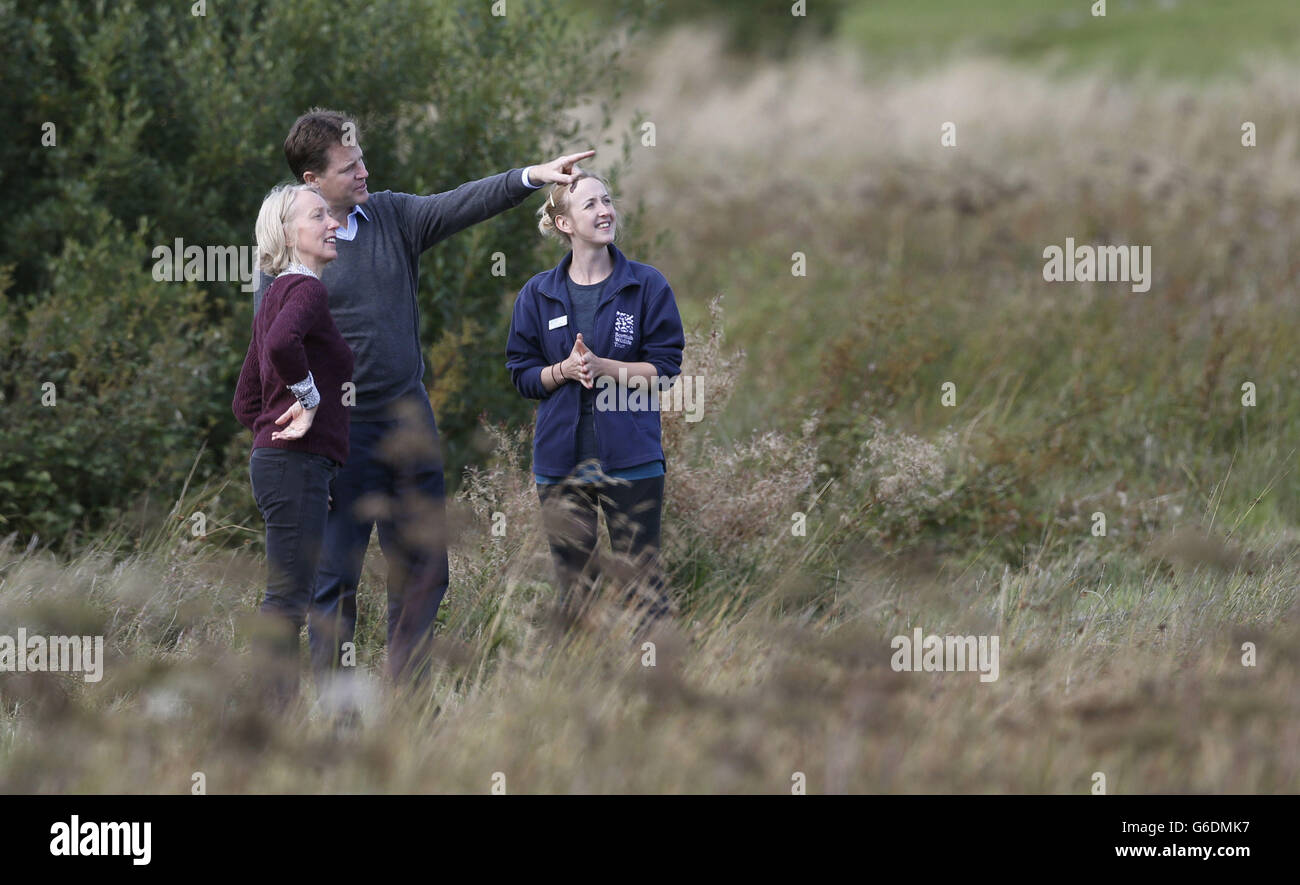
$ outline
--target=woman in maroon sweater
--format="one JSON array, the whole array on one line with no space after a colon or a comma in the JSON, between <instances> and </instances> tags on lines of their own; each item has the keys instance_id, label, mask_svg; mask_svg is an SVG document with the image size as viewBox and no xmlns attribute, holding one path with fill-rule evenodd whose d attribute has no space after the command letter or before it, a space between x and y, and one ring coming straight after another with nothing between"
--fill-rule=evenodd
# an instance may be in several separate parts
<instances>
[{"instance_id":1,"label":"woman in maroon sweater","mask_svg":"<svg viewBox=\"0 0 1300 885\"><path fill-rule=\"evenodd\" d=\"M298 693L298 642L312 594L329 504L329 485L348 455L353 353L330 316L327 291L319 278L325 266L337 256L334 232L338 226L319 193L304 184L277 187L264 199L256 225L258 263L263 272L274 277L253 320L252 335L232 405L236 418L254 434L249 476L257 504L266 522L268 576L257 647L268 659L272 700L282 707Z\"/></svg>"}]
</instances>

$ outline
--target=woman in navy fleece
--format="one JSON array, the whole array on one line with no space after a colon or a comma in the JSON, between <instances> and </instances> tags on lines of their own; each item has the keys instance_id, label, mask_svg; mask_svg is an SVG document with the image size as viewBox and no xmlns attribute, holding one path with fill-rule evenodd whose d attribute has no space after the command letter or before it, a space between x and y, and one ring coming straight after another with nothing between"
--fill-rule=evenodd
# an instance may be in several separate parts
<instances>
[{"instance_id":1,"label":"woman in navy fleece","mask_svg":"<svg viewBox=\"0 0 1300 885\"><path fill-rule=\"evenodd\" d=\"M547 534L561 588L560 603L568 616L576 615L586 601L585 582L602 570L593 563L599 510L605 514L614 554L627 559L643 580L623 582L630 600L638 596L639 631L669 612L659 553L665 466L658 409L639 408L649 397L627 397L620 387L658 388L679 374L684 344L683 328L671 288L658 269L626 258L614 245L618 217L604 181L583 172L572 185L553 185L539 213L541 233L565 241L571 249L555 268L529 279L515 302L506 355L513 382L523 396L540 400L536 419L533 466Z\"/></svg>"},{"instance_id":2,"label":"woman in navy fleece","mask_svg":"<svg viewBox=\"0 0 1300 885\"><path fill-rule=\"evenodd\" d=\"M258 262L263 272L274 278L253 320L252 335L232 406L238 420L255 434L249 472L257 505L265 520L268 576L258 645L270 658L273 701L283 707L298 692L298 634L304 623L313 588L329 504L329 484L349 454L349 424L344 385L352 379L354 355L330 316L327 291L319 278L324 267L337 256L334 232L338 225L318 191L304 184L275 187L263 202L256 224Z\"/></svg>"}]
</instances>

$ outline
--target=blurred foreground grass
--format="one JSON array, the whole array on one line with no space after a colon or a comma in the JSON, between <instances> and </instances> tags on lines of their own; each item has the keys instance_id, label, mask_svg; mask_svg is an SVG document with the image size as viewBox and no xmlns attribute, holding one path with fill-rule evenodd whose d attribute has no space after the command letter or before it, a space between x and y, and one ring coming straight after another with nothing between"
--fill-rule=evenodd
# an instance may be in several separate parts
<instances>
[{"instance_id":1,"label":"blurred foreground grass","mask_svg":"<svg viewBox=\"0 0 1300 885\"><path fill-rule=\"evenodd\" d=\"M4 553L3 617L8 625L19 607L30 630L106 632L111 650L103 683L84 685L75 676L7 675L0 731L0 788L7 792L184 792L202 771L209 792L486 792L500 771L510 792L786 792L796 771L806 774L809 792L1085 792L1101 770L1110 793L1295 791L1300 655L1294 626L1276 623L1295 597L1297 539L1276 537L1258 546L1251 569L1180 565L1102 553L1100 544L1067 558L1050 549L1021 569L930 572L919 564L864 562L823 586L801 570L711 582L687 615L682 636L658 635L654 668L624 631L606 626L581 631L564 643L547 627L538 556L518 554L503 574L462 571L439 646L440 669L429 698L390 693L363 670L357 675L364 725L343 733L305 704L280 721L255 701L233 623L256 604L256 562L227 553L139 555L117 563L90 555L66 565ZM1001 635L1000 679L982 684L975 673L899 673L889 669L889 637L917 625L936 632ZM1259 667L1242 668L1239 645L1248 640L1259 648ZM360 599L364 611L382 608L373 588Z\"/></svg>"}]
</instances>

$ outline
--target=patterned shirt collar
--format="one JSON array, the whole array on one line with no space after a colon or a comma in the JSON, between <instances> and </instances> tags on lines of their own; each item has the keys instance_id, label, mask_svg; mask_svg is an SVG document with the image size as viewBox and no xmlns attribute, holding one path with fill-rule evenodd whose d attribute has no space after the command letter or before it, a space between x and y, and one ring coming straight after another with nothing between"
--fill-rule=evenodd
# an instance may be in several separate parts
<instances>
[{"instance_id":1,"label":"patterned shirt collar","mask_svg":"<svg viewBox=\"0 0 1300 885\"><path fill-rule=\"evenodd\" d=\"M320 279L311 269L300 263L289 263L276 277L294 273L307 275L317 279Z\"/></svg>"}]
</instances>

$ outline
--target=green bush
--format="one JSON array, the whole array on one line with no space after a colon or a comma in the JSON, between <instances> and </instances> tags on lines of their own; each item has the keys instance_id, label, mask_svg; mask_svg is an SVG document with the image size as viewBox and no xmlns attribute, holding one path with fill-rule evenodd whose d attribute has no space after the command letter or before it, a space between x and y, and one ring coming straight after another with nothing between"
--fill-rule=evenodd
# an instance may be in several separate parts
<instances>
[{"instance_id":1,"label":"green bush","mask_svg":"<svg viewBox=\"0 0 1300 885\"><path fill-rule=\"evenodd\" d=\"M253 297L237 281L157 282L151 273L155 246L250 246L256 212L267 189L289 176L281 146L295 116L312 106L338 107L358 115L373 188L430 193L591 143L562 112L590 97L616 94L618 48L588 22L579 27L544 4L512 1L504 18L491 15L491 4L436 0L207 2L200 17L189 4L65 2L39 9L0 0L3 81L23 88L0 90L0 110L13 136L0 142L0 211L10 227L0 242L0 383L4 397L0 447L0 514L5 528L61 545L73 525L94 529L131 507L142 492L171 505L199 451L195 482L215 481L245 467L230 458L246 435L229 412L234 385L247 345ZM496 420L526 420L528 404L513 392L504 368L504 324L512 292L556 259L536 234L532 213L523 206L435 247L422 263L419 297L425 344L463 340L467 330L481 330L464 356L468 371L438 402L451 482L456 480L480 412ZM40 406L40 383L56 383L57 407ZM505 253L507 276L491 276L491 255ZM597 165L611 169L608 149Z\"/></svg>"},{"instance_id":2,"label":"green bush","mask_svg":"<svg viewBox=\"0 0 1300 885\"><path fill-rule=\"evenodd\" d=\"M126 235L101 208L91 215L98 236L88 243L69 239L57 259L50 262L51 291L28 306L8 296L0 300L0 351L4 352L3 423L0 427L0 490L4 495L4 529L62 544L71 530L113 519L139 492L183 475L216 422L208 396L231 335L205 321L203 292L191 284L165 288L140 272L136 256L144 249L143 229Z\"/></svg>"}]
</instances>

